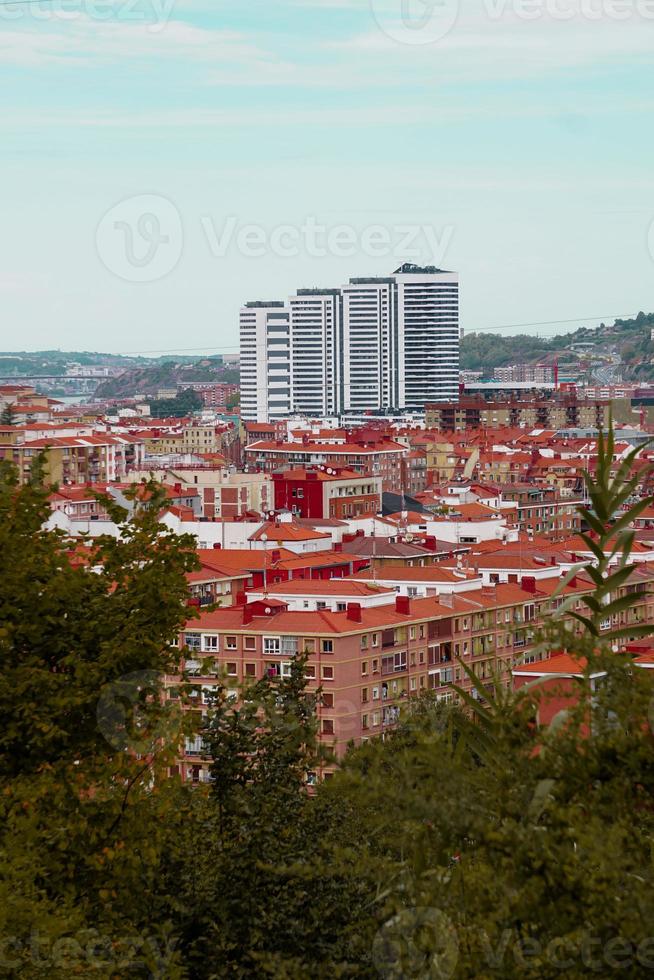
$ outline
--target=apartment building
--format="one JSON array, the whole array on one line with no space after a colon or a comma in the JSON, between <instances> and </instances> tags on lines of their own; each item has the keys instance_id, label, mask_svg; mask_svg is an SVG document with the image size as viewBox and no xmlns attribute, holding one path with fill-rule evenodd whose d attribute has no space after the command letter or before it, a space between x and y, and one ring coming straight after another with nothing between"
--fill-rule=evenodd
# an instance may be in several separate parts
<instances>
[{"instance_id":1,"label":"apartment building","mask_svg":"<svg viewBox=\"0 0 654 980\"><path fill-rule=\"evenodd\" d=\"M301 468L272 473L275 510L287 509L300 518L343 519L381 511L382 481L380 477L365 477L344 468L321 467L313 469Z\"/></svg>"},{"instance_id":2,"label":"apartment building","mask_svg":"<svg viewBox=\"0 0 654 980\"><path fill-rule=\"evenodd\" d=\"M461 397L457 400L446 403L426 405L426 427L442 432L460 432L479 429L498 429L507 427L537 429L596 428L607 428L610 402L606 400L580 399L573 393L555 393L549 398L511 399L494 401L478 397Z\"/></svg>"},{"instance_id":3,"label":"apartment building","mask_svg":"<svg viewBox=\"0 0 654 980\"><path fill-rule=\"evenodd\" d=\"M580 595L592 589L592 581L579 574L554 598L561 581L558 576L540 580L526 574L520 583L496 584L459 594L448 594L414 599L400 595L381 605L374 590L347 595L346 583L322 583L323 595L338 594L337 608L299 609L284 588L277 597L273 586L245 605L205 613L189 622L179 641L185 649L186 668L193 676L198 710L206 711L219 676L236 685L251 682L266 676L272 679L288 676L293 659L302 652L308 655L308 688L323 688L318 714L319 736L341 756L352 739L357 744L395 728L408 699L429 690L439 699L453 698L452 683L470 691L474 690L458 659L470 665L489 689L497 676L506 687L512 684L511 670L518 664L534 662L542 656L534 651L536 631L566 598L577 598L575 608L581 608ZM654 575L639 568L630 589L642 593L642 603L604 625L638 625L654 615L648 587ZM188 742L178 765L184 777L196 782L207 777L209 762L200 738ZM166 679L173 697L177 678ZM314 594L306 590L304 600L311 602ZM473 694L483 699L483 690Z\"/></svg>"},{"instance_id":4,"label":"apartment building","mask_svg":"<svg viewBox=\"0 0 654 980\"><path fill-rule=\"evenodd\" d=\"M61 484L105 483L124 480L129 471L142 465L144 457L144 442L131 436L95 435L91 436L58 438L34 439L28 442L0 445L0 457L16 464L20 483L27 482L33 462L40 454L44 454L46 479Z\"/></svg>"},{"instance_id":5,"label":"apartment building","mask_svg":"<svg viewBox=\"0 0 654 980\"><path fill-rule=\"evenodd\" d=\"M403 460L408 451L407 447L382 437L377 433L352 435L351 441L335 444L312 443L308 440L301 442L263 441L251 443L244 448L244 456L247 464L268 473L287 468L311 468L322 467L345 468L363 476L381 478L383 490L402 490L404 482Z\"/></svg>"},{"instance_id":6,"label":"apartment building","mask_svg":"<svg viewBox=\"0 0 654 980\"><path fill-rule=\"evenodd\" d=\"M387 278L352 278L347 285L333 289L301 289L286 302L249 302L240 312L241 360L241 413L244 420L266 422L298 412L315 417L382 410L390 407L422 412L426 401L450 400L457 395L459 374L458 275L438 269L405 264Z\"/></svg>"}]
</instances>

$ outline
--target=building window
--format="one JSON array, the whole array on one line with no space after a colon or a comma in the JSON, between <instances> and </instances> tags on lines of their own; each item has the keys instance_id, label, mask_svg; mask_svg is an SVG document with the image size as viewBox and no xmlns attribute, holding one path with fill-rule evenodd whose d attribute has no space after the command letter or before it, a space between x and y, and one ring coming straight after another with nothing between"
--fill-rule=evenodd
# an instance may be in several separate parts
<instances>
[{"instance_id":1,"label":"building window","mask_svg":"<svg viewBox=\"0 0 654 980\"><path fill-rule=\"evenodd\" d=\"M237 650L237 640L236 636L227 636L225 639L225 650Z\"/></svg>"},{"instance_id":2,"label":"building window","mask_svg":"<svg viewBox=\"0 0 654 980\"><path fill-rule=\"evenodd\" d=\"M322 666L322 680L333 680L334 676L334 668L330 666Z\"/></svg>"},{"instance_id":3,"label":"building window","mask_svg":"<svg viewBox=\"0 0 654 980\"><path fill-rule=\"evenodd\" d=\"M361 699L362 703L367 703L369 699L369 690L367 687L363 687L361 693Z\"/></svg>"},{"instance_id":4,"label":"building window","mask_svg":"<svg viewBox=\"0 0 654 980\"><path fill-rule=\"evenodd\" d=\"M226 671L228 676L237 676L237 664L234 662L228 662L226 665Z\"/></svg>"},{"instance_id":5,"label":"building window","mask_svg":"<svg viewBox=\"0 0 654 980\"><path fill-rule=\"evenodd\" d=\"M324 693L322 696L322 703L324 707L330 708L334 707L334 695L331 693Z\"/></svg>"},{"instance_id":6,"label":"building window","mask_svg":"<svg viewBox=\"0 0 654 980\"><path fill-rule=\"evenodd\" d=\"M201 648L201 633L185 633L185 645L190 649L199 651Z\"/></svg>"},{"instance_id":7,"label":"building window","mask_svg":"<svg viewBox=\"0 0 654 980\"><path fill-rule=\"evenodd\" d=\"M363 661L361 665L361 672L362 676L367 676L368 674L368 661Z\"/></svg>"},{"instance_id":8,"label":"building window","mask_svg":"<svg viewBox=\"0 0 654 980\"><path fill-rule=\"evenodd\" d=\"M304 638L303 643L303 648L306 653L315 653L315 639L311 638Z\"/></svg>"},{"instance_id":9,"label":"building window","mask_svg":"<svg viewBox=\"0 0 654 980\"><path fill-rule=\"evenodd\" d=\"M203 635L202 639L203 641L203 647L204 651L213 652L218 651L218 636L212 635Z\"/></svg>"},{"instance_id":10,"label":"building window","mask_svg":"<svg viewBox=\"0 0 654 980\"><path fill-rule=\"evenodd\" d=\"M277 655L281 654L281 639L278 637L264 637L264 654L269 655Z\"/></svg>"},{"instance_id":11,"label":"building window","mask_svg":"<svg viewBox=\"0 0 654 980\"><path fill-rule=\"evenodd\" d=\"M329 654L333 653L333 640L321 640L321 649L322 653L329 653Z\"/></svg>"},{"instance_id":12,"label":"building window","mask_svg":"<svg viewBox=\"0 0 654 980\"><path fill-rule=\"evenodd\" d=\"M373 647L377 647L379 643L379 634L377 633L373 633L372 636L372 640L371 642Z\"/></svg>"},{"instance_id":13,"label":"building window","mask_svg":"<svg viewBox=\"0 0 654 980\"><path fill-rule=\"evenodd\" d=\"M244 639L244 650L256 650L256 636L246 636Z\"/></svg>"},{"instance_id":14,"label":"building window","mask_svg":"<svg viewBox=\"0 0 654 980\"><path fill-rule=\"evenodd\" d=\"M316 669L315 665L305 665L305 675L307 679L316 679Z\"/></svg>"},{"instance_id":15,"label":"building window","mask_svg":"<svg viewBox=\"0 0 654 980\"><path fill-rule=\"evenodd\" d=\"M369 719L368 714L363 714L362 717L362 728L363 730L367 730L369 726Z\"/></svg>"},{"instance_id":16,"label":"building window","mask_svg":"<svg viewBox=\"0 0 654 980\"><path fill-rule=\"evenodd\" d=\"M256 663L245 663L245 677L256 677Z\"/></svg>"},{"instance_id":17,"label":"building window","mask_svg":"<svg viewBox=\"0 0 654 980\"><path fill-rule=\"evenodd\" d=\"M363 650L367 649L368 645L368 635L364 633L361 637L360 643L362 651Z\"/></svg>"}]
</instances>

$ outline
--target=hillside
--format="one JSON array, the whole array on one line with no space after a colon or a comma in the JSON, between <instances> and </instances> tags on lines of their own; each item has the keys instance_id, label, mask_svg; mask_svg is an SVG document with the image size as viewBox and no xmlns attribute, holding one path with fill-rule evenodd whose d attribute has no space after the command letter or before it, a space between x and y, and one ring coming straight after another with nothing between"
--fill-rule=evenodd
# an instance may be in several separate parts
<instances>
[{"instance_id":1,"label":"hillside","mask_svg":"<svg viewBox=\"0 0 654 980\"><path fill-rule=\"evenodd\" d=\"M470 333L464 337L461 346L461 369L466 370L482 370L490 376L495 367L518 363L550 361L554 356L558 356L560 364L578 368L581 361L604 357L611 354L618 355L622 362L621 371L624 380L654 380L654 341L650 338L654 326L654 314L641 313L635 319L617 320L611 325L601 324L596 328L582 328L573 332L546 338L526 334L508 335L485 333ZM574 345L584 345L585 350L572 350Z\"/></svg>"},{"instance_id":2,"label":"hillside","mask_svg":"<svg viewBox=\"0 0 654 980\"><path fill-rule=\"evenodd\" d=\"M93 367L132 368L164 365L169 363L178 364L194 363L198 357L185 357L166 355L157 358L84 351L43 350L34 352L22 351L0 351L0 374L14 376L18 379L22 377L36 377L40 375L58 375L65 376L67 368L73 365L79 365L83 367Z\"/></svg>"},{"instance_id":3,"label":"hillside","mask_svg":"<svg viewBox=\"0 0 654 980\"><path fill-rule=\"evenodd\" d=\"M227 368L212 358L206 358L190 363L172 362L156 364L152 366L131 368L116 377L99 384L94 396L99 399L129 397L135 395L151 395L164 388L175 388L178 384L192 382L217 382L238 383L239 377L237 370Z\"/></svg>"}]
</instances>

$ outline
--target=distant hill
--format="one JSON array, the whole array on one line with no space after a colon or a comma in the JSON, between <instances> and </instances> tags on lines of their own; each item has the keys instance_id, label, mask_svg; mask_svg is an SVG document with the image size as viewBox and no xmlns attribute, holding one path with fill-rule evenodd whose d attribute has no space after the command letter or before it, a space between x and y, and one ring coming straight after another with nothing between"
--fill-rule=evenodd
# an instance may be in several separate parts
<instances>
[{"instance_id":1,"label":"distant hill","mask_svg":"<svg viewBox=\"0 0 654 980\"><path fill-rule=\"evenodd\" d=\"M44 350L35 352L19 351L0 351L0 374L31 377L41 375L65 375L67 367L76 364L86 367L99 366L132 368L156 366L168 364L195 364L198 359L197 355L192 357L176 355L163 355L159 357L150 357L83 351Z\"/></svg>"},{"instance_id":2,"label":"distant hill","mask_svg":"<svg viewBox=\"0 0 654 980\"><path fill-rule=\"evenodd\" d=\"M239 371L228 368L210 358L203 358L190 363L170 362L157 364L145 367L130 368L120 375L101 383L95 391L95 397L99 399L130 397L134 395L155 395L159 389L172 388L186 382L216 382L239 383Z\"/></svg>"},{"instance_id":3,"label":"distant hill","mask_svg":"<svg viewBox=\"0 0 654 980\"><path fill-rule=\"evenodd\" d=\"M561 364L576 365L581 357L602 357L611 352L617 353L622 359L622 375L625 380L654 380L654 342L651 338L651 333L654 328L654 314L641 313L635 319L617 320L611 325L601 324L596 328L582 328L571 333L560 334L550 338L544 338L523 334L509 336L489 333L471 333L464 336L461 346L461 369L466 370L482 370L490 376L496 367L518 363L547 362L557 355ZM572 348L576 345L586 345L588 354Z\"/></svg>"}]
</instances>

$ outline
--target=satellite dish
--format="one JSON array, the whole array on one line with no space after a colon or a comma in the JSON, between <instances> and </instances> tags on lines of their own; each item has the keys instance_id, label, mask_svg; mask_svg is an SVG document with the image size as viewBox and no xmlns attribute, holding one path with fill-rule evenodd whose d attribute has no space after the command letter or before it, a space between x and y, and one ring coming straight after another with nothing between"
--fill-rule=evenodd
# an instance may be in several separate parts
<instances>
[{"instance_id":1,"label":"satellite dish","mask_svg":"<svg viewBox=\"0 0 654 980\"><path fill-rule=\"evenodd\" d=\"M266 608L265 606L265 612L268 616L271 612L271 607L267 606Z\"/></svg>"}]
</instances>

